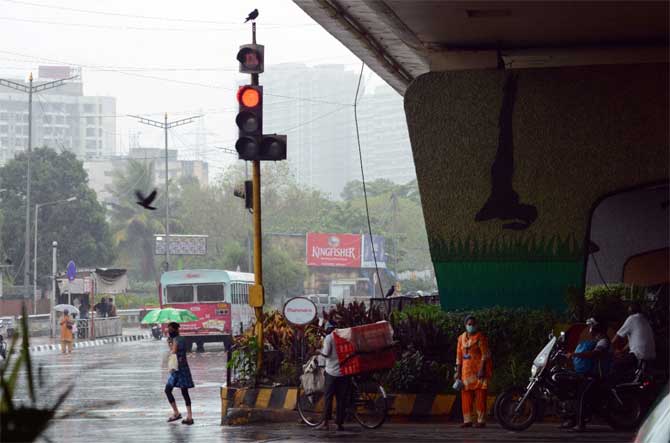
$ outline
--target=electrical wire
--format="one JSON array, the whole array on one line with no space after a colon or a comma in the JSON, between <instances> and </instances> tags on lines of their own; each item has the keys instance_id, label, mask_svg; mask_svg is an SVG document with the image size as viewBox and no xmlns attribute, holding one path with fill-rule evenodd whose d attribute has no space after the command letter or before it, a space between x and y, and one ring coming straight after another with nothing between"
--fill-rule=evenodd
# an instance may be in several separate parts
<instances>
[{"instance_id":1,"label":"electrical wire","mask_svg":"<svg viewBox=\"0 0 670 443\"><path fill-rule=\"evenodd\" d=\"M154 75L140 74L136 72L127 72L123 70L113 70L111 69L107 72L112 72L128 76L139 78L143 78L190 86L195 86L219 90L228 90L237 91L238 87L233 88L221 85L203 83L190 81L171 79ZM29 58L36 60L41 60L52 63L58 63L74 67L93 68L98 68L97 65L76 64L61 60L42 57L35 57L30 55L18 53L10 51L0 50L0 53ZM311 102L315 103L342 106L353 106L350 104L317 99L304 98L264 92L264 96L276 97L299 101Z\"/></svg>"},{"instance_id":2,"label":"electrical wire","mask_svg":"<svg viewBox=\"0 0 670 443\"><path fill-rule=\"evenodd\" d=\"M152 16L144 15L121 13L106 11L100 11L87 9L75 8L23 1L15 0L2 0L2 1L19 5L66 11L88 14L129 18L148 20L154 20L172 22L206 24L223 25L228 25L247 26L243 23L239 22L223 22L211 20L192 19L169 17ZM268 23L263 26L279 26L283 27L316 26L316 23L292 24L276 24Z\"/></svg>"},{"instance_id":3,"label":"electrical wire","mask_svg":"<svg viewBox=\"0 0 670 443\"><path fill-rule=\"evenodd\" d=\"M375 265L375 270L380 290L380 296L384 298L384 292L380 276L377 258L374 244L374 240L372 231L370 215L366 184L364 170L362 151L360 138L357 111L358 97L365 63L362 62L353 106L356 135L361 173L363 191L368 229L373 257Z\"/></svg>"},{"instance_id":4,"label":"electrical wire","mask_svg":"<svg viewBox=\"0 0 670 443\"><path fill-rule=\"evenodd\" d=\"M602 273L597 261L594 253L592 251L591 256L592 259L598 274L600 278L606 289L610 289Z\"/></svg>"}]
</instances>

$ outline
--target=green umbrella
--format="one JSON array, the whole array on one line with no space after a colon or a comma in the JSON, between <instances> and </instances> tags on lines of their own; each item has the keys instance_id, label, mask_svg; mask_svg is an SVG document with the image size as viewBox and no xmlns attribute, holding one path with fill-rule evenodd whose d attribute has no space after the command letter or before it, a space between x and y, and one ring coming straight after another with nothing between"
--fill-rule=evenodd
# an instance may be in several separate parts
<instances>
[{"instance_id":1,"label":"green umbrella","mask_svg":"<svg viewBox=\"0 0 670 443\"><path fill-rule=\"evenodd\" d=\"M165 323L175 322L180 323L184 322L197 321L198 317L189 310L183 309L166 308L164 309L155 309L148 312L141 321L142 324Z\"/></svg>"}]
</instances>

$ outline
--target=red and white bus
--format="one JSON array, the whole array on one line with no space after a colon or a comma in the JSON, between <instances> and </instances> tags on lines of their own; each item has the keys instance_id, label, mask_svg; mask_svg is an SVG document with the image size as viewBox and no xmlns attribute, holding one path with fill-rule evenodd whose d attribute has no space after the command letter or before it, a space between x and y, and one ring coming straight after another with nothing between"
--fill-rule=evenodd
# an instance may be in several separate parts
<instances>
[{"instance_id":1,"label":"red and white bus","mask_svg":"<svg viewBox=\"0 0 670 443\"><path fill-rule=\"evenodd\" d=\"M228 348L234 335L240 334L250 326L254 320L254 310L249 306L248 299L249 288L254 282L254 274L219 270L195 269L164 272L160 278L159 299L161 308L169 307L189 310L198 316L198 321L180 323L180 334L186 338L189 347L195 342L199 350L203 350L205 342L223 342Z\"/></svg>"}]
</instances>

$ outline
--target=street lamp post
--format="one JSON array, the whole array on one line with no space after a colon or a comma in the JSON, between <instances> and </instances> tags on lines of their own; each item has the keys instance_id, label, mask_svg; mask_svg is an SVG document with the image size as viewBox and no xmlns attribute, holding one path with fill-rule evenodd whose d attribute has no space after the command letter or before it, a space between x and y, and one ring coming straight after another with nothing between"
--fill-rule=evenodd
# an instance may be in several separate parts
<instances>
[{"instance_id":1,"label":"street lamp post","mask_svg":"<svg viewBox=\"0 0 670 443\"><path fill-rule=\"evenodd\" d=\"M49 313L51 334L52 339L55 335L56 327L55 321L54 310L53 309L56 303L55 294L56 296L56 285L57 263L57 248L58 244L57 241L52 241L52 288L50 300L51 301Z\"/></svg>"},{"instance_id":2,"label":"street lamp post","mask_svg":"<svg viewBox=\"0 0 670 443\"><path fill-rule=\"evenodd\" d=\"M67 199L44 203L38 204L35 205L34 233L34 240L33 263L33 314L37 314L37 250L38 228L38 216L40 207L54 205L76 201L78 197L74 196Z\"/></svg>"}]
</instances>

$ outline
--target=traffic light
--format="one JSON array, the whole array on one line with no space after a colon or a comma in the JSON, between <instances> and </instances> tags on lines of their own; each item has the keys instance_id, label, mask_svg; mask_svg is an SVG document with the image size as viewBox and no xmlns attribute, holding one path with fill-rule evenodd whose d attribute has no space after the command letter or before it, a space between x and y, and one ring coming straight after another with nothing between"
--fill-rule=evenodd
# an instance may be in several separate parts
<instances>
[{"instance_id":1,"label":"traffic light","mask_svg":"<svg viewBox=\"0 0 670 443\"><path fill-rule=\"evenodd\" d=\"M235 188L233 192L235 197L241 198L245 200L245 209L252 209L253 207L252 196L253 198L253 183L250 179L241 184Z\"/></svg>"},{"instance_id":2,"label":"traffic light","mask_svg":"<svg viewBox=\"0 0 670 443\"><path fill-rule=\"evenodd\" d=\"M287 156L287 135L270 134L262 136L261 146L258 160L268 160L273 161L286 160Z\"/></svg>"},{"instance_id":3,"label":"traffic light","mask_svg":"<svg viewBox=\"0 0 670 443\"><path fill-rule=\"evenodd\" d=\"M239 69L239 73L258 74L264 72L264 45L249 44L247 45L242 45L239 50L236 57L240 64Z\"/></svg>"},{"instance_id":4,"label":"traffic light","mask_svg":"<svg viewBox=\"0 0 670 443\"><path fill-rule=\"evenodd\" d=\"M262 86L246 85L239 88L237 94L237 98L239 105L239 111L236 117L236 123L239 129L239 137L235 146L240 159L245 160L256 160L259 154L262 134Z\"/></svg>"}]
</instances>

